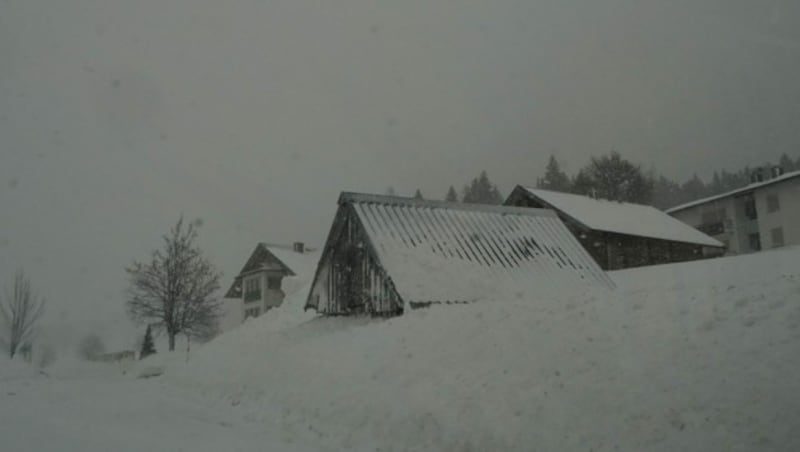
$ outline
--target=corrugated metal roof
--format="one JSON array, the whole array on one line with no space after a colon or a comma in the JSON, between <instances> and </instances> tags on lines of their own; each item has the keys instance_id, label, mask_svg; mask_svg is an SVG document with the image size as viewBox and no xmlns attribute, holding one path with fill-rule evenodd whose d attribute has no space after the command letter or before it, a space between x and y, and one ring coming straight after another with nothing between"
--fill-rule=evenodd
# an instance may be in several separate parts
<instances>
[{"instance_id":1,"label":"corrugated metal roof","mask_svg":"<svg viewBox=\"0 0 800 452\"><path fill-rule=\"evenodd\" d=\"M613 283L581 246L553 211L537 209L428 201L395 197L342 193L339 203L352 205L380 262L404 302L474 301L484 299L532 298L547 293L556 293L593 286L613 287Z\"/></svg>"},{"instance_id":2,"label":"corrugated metal roof","mask_svg":"<svg viewBox=\"0 0 800 452\"><path fill-rule=\"evenodd\" d=\"M523 187L528 194L551 206L592 230L602 231L670 241L716 247L724 247L722 243L690 226L651 206L598 199L580 195Z\"/></svg>"}]
</instances>

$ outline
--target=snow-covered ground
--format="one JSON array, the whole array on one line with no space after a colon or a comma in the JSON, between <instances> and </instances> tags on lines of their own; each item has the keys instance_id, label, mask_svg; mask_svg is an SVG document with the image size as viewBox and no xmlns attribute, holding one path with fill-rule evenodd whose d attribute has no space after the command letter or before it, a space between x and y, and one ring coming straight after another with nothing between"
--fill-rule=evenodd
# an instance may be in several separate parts
<instances>
[{"instance_id":1,"label":"snow-covered ground","mask_svg":"<svg viewBox=\"0 0 800 452\"><path fill-rule=\"evenodd\" d=\"M44 374L0 360L0 439L4 450L423 450L666 450L800 450L800 249L794 248L752 255L615 272L618 290L564 299L543 299L432 307L392 319L320 318L301 311L303 299L287 299L282 307L192 350L187 363L186 352L158 355L136 364L123 375L119 367L58 362ZM164 375L144 380L135 378L142 368L163 366Z\"/></svg>"}]
</instances>

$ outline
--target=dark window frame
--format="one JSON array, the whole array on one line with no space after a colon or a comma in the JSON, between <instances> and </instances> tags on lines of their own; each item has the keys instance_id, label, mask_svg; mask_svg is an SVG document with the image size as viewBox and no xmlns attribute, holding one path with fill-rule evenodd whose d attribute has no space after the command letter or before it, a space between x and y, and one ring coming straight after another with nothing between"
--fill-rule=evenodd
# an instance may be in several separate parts
<instances>
[{"instance_id":1,"label":"dark window frame","mask_svg":"<svg viewBox=\"0 0 800 452\"><path fill-rule=\"evenodd\" d=\"M267 279L267 289L272 290L280 290L281 288L282 277L280 276L268 276Z\"/></svg>"},{"instance_id":2,"label":"dark window frame","mask_svg":"<svg viewBox=\"0 0 800 452\"><path fill-rule=\"evenodd\" d=\"M767 212L769 213L780 212L780 199L778 193L771 193L767 195L766 201L767 207Z\"/></svg>"}]
</instances>

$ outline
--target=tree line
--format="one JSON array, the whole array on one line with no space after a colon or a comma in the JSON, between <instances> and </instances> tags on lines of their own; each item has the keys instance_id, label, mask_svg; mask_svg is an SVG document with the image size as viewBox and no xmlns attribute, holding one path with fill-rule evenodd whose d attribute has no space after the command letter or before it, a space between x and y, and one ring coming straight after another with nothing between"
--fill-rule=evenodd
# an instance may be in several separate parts
<instances>
[{"instance_id":1,"label":"tree line","mask_svg":"<svg viewBox=\"0 0 800 452\"><path fill-rule=\"evenodd\" d=\"M591 158L588 163L571 176L564 172L555 157L551 155L543 175L536 180L535 186L540 189L584 195L601 199L650 205L664 210L691 201L720 194L746 186L750 183L753 172L759 168L779 166L786 172L800 170L800 156L795 160L784 153L777 162L767 162L760 167L746 166L736 171L716 170L708 181L704 180L696 174L681 183L653 170L644 170L642 166L625 159L616 150L607 154ZM452 184L443 199L449 202L459 202L489 204L501 204L504 199L496 185L489 178L485 170L458 192ZM413 198L424 199L421 191L417 189ZM396 192L390 186L386 193L393 196Z\"/></svg>"},{"instance_id":2,"label":"tree line","mask_svg":"<svg viewBox=\"0 0 800 452\"><path fill-rule=\"evenodd\" d=\"M603 199L652 205L662 210L691 201L720 194L746 186L750 183L753 172L758 169L747 166L737 171L718 170L714 172L710 180L706 181L696 174L683 182L678 182L652 170L646 171L640 166L621 157L619 153L613 152L600 157L592 157L588 164L571 177L562 170L555 158L551 155L543 177L537 180L536 188L591 196ZM784 153L777 162L767 162L760 168L778 166L786 172L800 170L800 157L794 160Z\"/></svg>"},{"instance_id":3,"label":"tree line","mask_svg":"<svg viewBox=\"0 0 800 452\"><path fill-rule=\"evenodd\" d=\"M451 184L443 200L450 202L460 202L482 204L501 204L505 199L495 183L491 182L486 171L484 170L468 184L464 185L460 193L456 191L455 187ZM413 196L416 199L425 199L421 191L417 189ZM396 193L393 187L389 187L386 191L387 195L394 196Z\"/></svg>"}]
</instances>

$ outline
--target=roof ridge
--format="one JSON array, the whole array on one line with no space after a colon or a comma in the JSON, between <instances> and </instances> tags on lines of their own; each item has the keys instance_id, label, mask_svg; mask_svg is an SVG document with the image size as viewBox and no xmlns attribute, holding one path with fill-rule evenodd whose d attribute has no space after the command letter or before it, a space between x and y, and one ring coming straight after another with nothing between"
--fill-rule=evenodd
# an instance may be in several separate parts
<instances>
[{"instance_id":1,"label":"roof ridge","mask_svg":"<svg viewBox=\"0 0 800 452\"><path fill-rule=\"evenodd\" d=\"M788 172L780 176L760 182L751 183L745 186L712 196L701 198L666 209L665 212L668 213L678 212L687 208L693 207L711 202L731 196L771 185L777 183L792 179L796 177L800 176L800 170L795 170L797 171Z\"/></svg>"},{"instance_id":2,"label":"roof ridge","mask_svg":"<svg viewBox=\"0 0 800 452\"><path fill-rule=\"evenodd\" d=\"M416 198L351 192L341 192L338 202L339 204L352 203L368 203L392 205L402 205L412 207L421 207L436 208L455 211L478 211L490 213L508 214L534 216L556 216L555 212L549 209L544 209L499 205L465 203L461 202L452 202L433 200L421 200Z\"/></svg>"},{"instance_id":3,"label":"roof ridge","mask_svg":"<svg viewBox=\"0 0 800 452\"><path fill-rule=\"evenodd\" d=\"M525 190L532 191L540 191L550 193L554 193L560 195L566 195L588 199L594 201L628 205L640 207L645 207L660 210L651 205L647 204L643 204L626 201L611 200L603 198L594 198L587 195L565 192L556 191L526 186L522 186Z\"/></svg>"}]
</instances>

